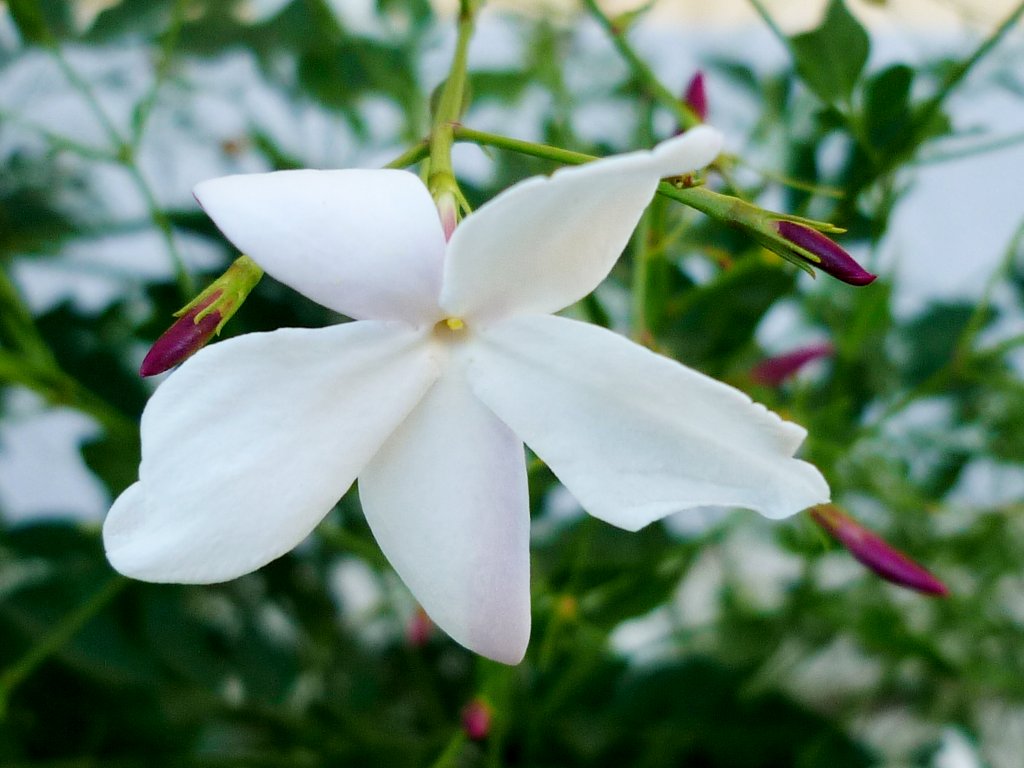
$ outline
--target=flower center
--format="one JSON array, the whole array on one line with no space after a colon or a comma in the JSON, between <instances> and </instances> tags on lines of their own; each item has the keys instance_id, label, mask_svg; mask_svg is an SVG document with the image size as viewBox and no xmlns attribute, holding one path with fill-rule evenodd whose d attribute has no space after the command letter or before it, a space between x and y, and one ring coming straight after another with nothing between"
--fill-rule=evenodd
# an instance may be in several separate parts
<instances>
[{"instance_id":1,"label":"flower center","mask_svg":"<svg viewBox=\"0 0 1024 768\"><path fill-rule=\"evenodd\" d=\"M455 343L463 341L469 333L469 329L466 326L462 318L452 316L440 321L435 325L433 333L436 340L448 343Z\"/></svg>"}]
</instances>

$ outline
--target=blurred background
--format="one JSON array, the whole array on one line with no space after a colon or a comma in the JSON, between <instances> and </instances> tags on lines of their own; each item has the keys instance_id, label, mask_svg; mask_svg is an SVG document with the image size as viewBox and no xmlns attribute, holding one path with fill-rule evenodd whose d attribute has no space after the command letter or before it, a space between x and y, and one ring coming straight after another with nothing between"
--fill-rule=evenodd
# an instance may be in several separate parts
<instances>
[{"instance_id":1,"label":"blurred background","mask_svg":"<svg viewBox=\"0 0 1024 768\"><path fill-rule=\"evenodd\" d=\"M776 524L739 510L701 510L630 535L586 517L544 467L532 473L534 634L526 662L512 669L476 658L430 628L377 549L351 492L304 546L255 574L210 588L124 582L105 564L98 530L110 500L138 474L138 415L157 382L137 376L140 360L176 310L237 256L195 204L190 189L206 177L283 168L380 167L427 133L430 94L445 77L454 45L453 3L400 0L44 0L0 5L0 765L416 765L890 766L1019 768L1024 758L1024 293L1024 35L1003 22L1021 10L1011 1L893 0L842 2L602 3L661 82L681 97L695 72L704 72L710 123L726 132L729 161L708 183L768 208L826 219L849 229L836 239L880 278L863 289L805 275L738 232L672 202L656 202L651 225L663 244L651 266L644 322L652 347L741 388L810 431L803 455L823 469L839 504L934 572L951 588L948 599L927 598L879 580L802 516ZM598 154L648 146L678 129L593 15L573 2L489 2L470 49L469 127ZM340 318L266 278L222 334L334 323ZM453 157L464 192L477 205L516 180L554 168L540 160L462 143ZM573 312L628 333L634 253L628 252L609 280ZM781 382L752 374L763 360L824 342L832 351ZM489 714L486 734L466 733L463 709L473 701Z\"/></svg>"}]
</instances>

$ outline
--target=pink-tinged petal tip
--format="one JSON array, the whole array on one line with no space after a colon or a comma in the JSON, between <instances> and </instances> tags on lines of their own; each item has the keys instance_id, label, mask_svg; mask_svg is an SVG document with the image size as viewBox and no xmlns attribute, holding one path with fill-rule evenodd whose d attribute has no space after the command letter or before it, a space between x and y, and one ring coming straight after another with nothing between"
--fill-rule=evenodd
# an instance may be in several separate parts
<instances>
[{"instance_id":1,"label":"pink-tinged petal tip","mask_svg":"<svg viewBox=\"0 0 1024 768\"><path fill-rule=\"evenodd\" d=\"M204 312L221 294L217 291L209 296L205 301L194 306L181 316L158 338L146 355L139 369L140 376L147 377L163 373L181 363L207 344L214 335L223 318L217 310Z\"/></svg>"},{"instance_id":2,"label":"pink-tinged petal tip","mask_svg":"<svg viewBox=\"0 0 1024 768\"><path fill-rule=\"evenodd\" d=\"M893 583L928 595L944 597L949 594L948 588L931 573L833 505L815 506L809 511L814 521L844 546L860 562L882 578Z\"/></svg>"},{"instance_id":3,"label":"pink-tinged petal tip","mask_svg":"<svg viewBox=\"0 0 1024 768\"><path fill-rule=\"evenodd\" d=\"M754 382L767 386L776 387L795 374L812 361L831 356L834 350L830 343L820 343L796 349L790 352L764 359L751 369L750 375Z\"/></svg>"},{"instance_id":4,"label":"pink-tinged petal tip","mask_svg":"<svg viewBox=\"0 0 1024 768\"><path fill-rule=\"evenodd\" d=\"M694 113L702 122L707 121L708 111L708 105L704 75L702 71L698 70L690 81L686 89L683 97L683 101Z\"/></svg>"},{"instance_id":5,"label":"pink-tinged petal tip","mask_svg":"<svg viewBox=\"0 0 1024 768\"><path fill-rule=\"evenodd\" d=\"M803 254L797 254L811 265L850 285L863 286L872 283L877 276L867 271L856 262L851 255L832 240L820 232L807 226L791 221L781 220L776 222L777 231L784 238L799 248L815 256L816 260L809 259Z\"/></svg>"}]
</instances>

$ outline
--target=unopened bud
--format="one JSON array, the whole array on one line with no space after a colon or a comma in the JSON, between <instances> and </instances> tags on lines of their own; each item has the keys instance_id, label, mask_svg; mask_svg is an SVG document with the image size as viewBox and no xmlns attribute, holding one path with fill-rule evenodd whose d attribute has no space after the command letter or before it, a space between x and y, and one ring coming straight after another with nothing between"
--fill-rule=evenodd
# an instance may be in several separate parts
<instances>
[{"instance_id":1,"label":"unopened bud","mask_svg":"<svg viewBox=\"0 0 1024 768\"><path fill-rule=\"evenodd\" d=\"M468 703L461 712L461 720L463 729L467 737L475 741L484 740L490 732L492 716L492 710L489 704L478 696Z\"/></svg>"},{"instance_id":2,"label":"unopened bud","mask_svg":"<svg viewBox=\"0 0 1024 768\"><path fill-rule=\"evenodd\" d=\"M263 275L263 270L246 256L241 256L220 276L175 315L178 319L160 336L150 349L140 367L140 375L145 377L162 373L181 363L208 343L223 327L238 309Z\"/></svg>"},{"instance_id":3,"label":"unopened bud","mask_svg":"<svg viewBox=\"0 0 1024 768\"><path fill-rule=\"evenodd\" d=\"M406 637L409 645L415 648L421 648L429 641L432 631L433 623L422 607L417 606L406 627Z\"/></svg>"},{"instance_id":4,"label":"unopened bud","mask_svg":"<svg viewBox=\"0 0 1024 768\"><path fill-rule=\"evenodd\" d=\"M826 504L811 508L810 514L817 523L837 540L860 562L879 576L895 584L927 594L937 596L946 596L949 592L946 586L928 571L835 506Z\"/></svg>"},{"instance_id":5,"label":"unopened bud","mask_svg":"<svg viewBox=\"0 0 1024 768\"><path fill-rule=\"evenodd\" d=\"M758 363L751 371L751 377L755 382L772 387L778 386L784 381L798 372L807 364L818 359L831 356L834 350L830 343L821 343L800 348L784 354L767 358Z\"/></svg>"},{"instance_id":6,"label":"unopened bud","mask_svg":"<svg viewBox=\"0 0 1024 768\"><path fill-rule=\"evenodd\" d=\"M690 81L683 96L683 101L702 122L707 121L708 109L708 105L705 84L705 79L702 71L698 70Z\"/></svg>"},{"instance_id":7,"label":"unopened bud","mask_svg":"<svg viewBox=\"0 0 1024 768\"><path fill-rule=\"evenodd\" d=\"M848 284L859 286L867 285L877 279L875 275L864 270L853 258L850 254L828 237L815 229L793 221L780 220L775 223L779 234L793 245L797 255L813 266Z\"/></svg>"}]
</instances>

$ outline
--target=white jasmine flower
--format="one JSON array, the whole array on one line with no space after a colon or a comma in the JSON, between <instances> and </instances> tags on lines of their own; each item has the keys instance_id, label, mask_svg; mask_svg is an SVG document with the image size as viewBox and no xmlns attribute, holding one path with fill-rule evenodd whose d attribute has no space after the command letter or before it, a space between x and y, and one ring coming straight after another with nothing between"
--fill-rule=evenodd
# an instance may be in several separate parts
<instances>
[{"instance_id":1,"label":"white jasmine flower","mask_svg":"<svg viewBox=\"0 0 1024 768\"><path fill-rule=\"evenodd\" d=\"M806 432L750 401L746 395L602 328L550 315L586 296L609 273L661 178L704 166L720 151L720 134L703 126L648 150L617 156L516 184L465 219L446 243L437 211L424 185L411 173L393 170L293 171L221 178L201 183L194 194L225 235L276 279L356 321L319 329L284 329L226 340L200 351L162 384L143 413L141 478L117 499L103 529L108 558L121 573L156 582L212 583L236 578L284 554L308 535L358 477L362 509L383 552L433 620L458 642L486 656L512 664L522 659L529 638L529 511L524 442L545 462L592 516L632 531L673 512L704 505L743 505L776 519L828 499L828 487L814 466L792 458Z\"/></svg>"}]
</instances>

